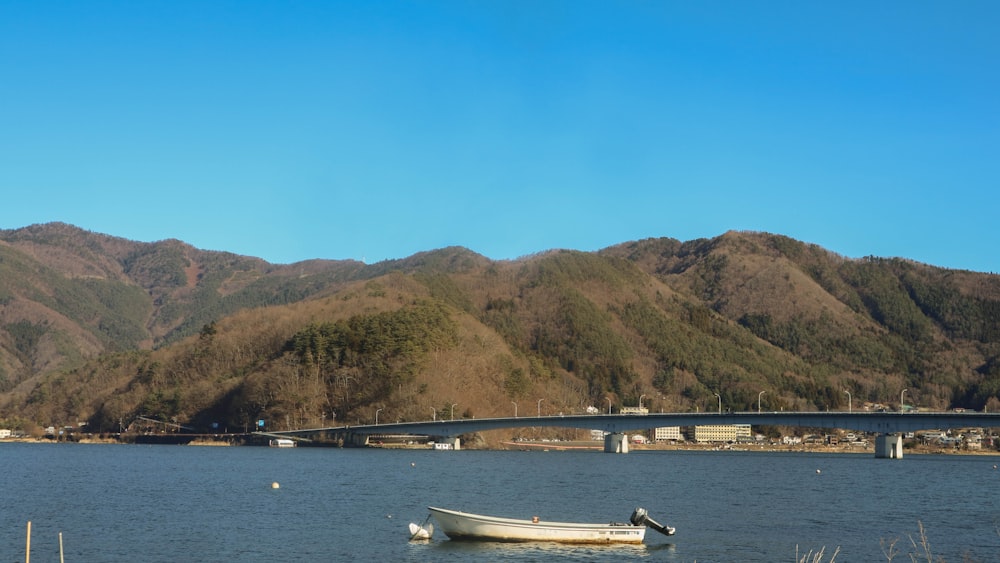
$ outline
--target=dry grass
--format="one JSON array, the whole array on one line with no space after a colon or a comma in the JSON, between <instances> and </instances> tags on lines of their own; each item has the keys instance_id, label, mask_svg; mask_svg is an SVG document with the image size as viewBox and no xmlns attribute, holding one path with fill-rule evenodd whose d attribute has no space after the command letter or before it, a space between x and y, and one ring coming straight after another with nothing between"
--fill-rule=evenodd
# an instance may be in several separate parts
<instances>
[{"instance_id":1,"label":"dry grass","mask_svg":"<svg viewBox=\"0 0 1000 563\"><path fill-rule=\"evenodd\" d=\"M880 547L887 562L891 563L896 558L902 555L908 558L911 563L923 562L930 563L944 563L944 558L935 559L932 553L930 542L922 522L918 520L918 533L916 537L911 534L906 534L911 548L905 555L899 545L901 537L889 538L880 538ZM799 549L797 544L796 549L796 563L823 563L825 547L815 552L811 550L804 555L799 555ZM834 563L840 550L839 546L826 563Z\"/></svg>"},{"instance_id":2,"label":"dry grass","mask_svg":"<svg viewBox=\"0 0 1000 563\"><path fill-rule=\"evenodd\" d=\"M944 559L939 557L935 561L926 531L921 521L918 521L918 534L916 538L911 534L906 534L912 550L905 554L909 559L913 563L920 561L944 563ZM901 538L897 537L892 539L881 538L880 541L883 553L887 561L891 563L895 558L901 554L898 544Z\"/></svg>"},{"instance_id":3,"label":"dry grass","mask_svg":"<svg viewBox=\"0 0 1000 563\"><path fill-rule=\"evenodd\" d=\"M799 548L796 544L796 563L823 563L823 558L825 554L825 547L821 548L817 551L810 550L809 552L799 557ZM835 563L836 558L840 551L840 547L838 546L831 555L829 560L825 563Z\"/></svg>"}]
</instances>

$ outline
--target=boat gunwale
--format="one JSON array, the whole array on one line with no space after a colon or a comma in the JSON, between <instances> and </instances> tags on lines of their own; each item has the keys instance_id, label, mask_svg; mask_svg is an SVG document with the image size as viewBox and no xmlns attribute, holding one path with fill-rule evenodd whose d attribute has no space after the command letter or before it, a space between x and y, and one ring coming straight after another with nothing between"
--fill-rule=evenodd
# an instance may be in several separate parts
<instances>
[{"instance_id":1,"label":"boat gunwale","mask_svg":"<svg viewBox=\"0 0 1000 563\"><path fill-rule=\"evenodd\" d=\"M540 520L536 522L530 520L491 516L434 507L427 507L433 512L438 512L486 523L511 525L532 528L544 527L566 529L607 530L620 530L624 528L643 529L646 526L637 526L630 523L610 523L606 524L594 523L578 523Z\"/></svg>"}]
</instances>

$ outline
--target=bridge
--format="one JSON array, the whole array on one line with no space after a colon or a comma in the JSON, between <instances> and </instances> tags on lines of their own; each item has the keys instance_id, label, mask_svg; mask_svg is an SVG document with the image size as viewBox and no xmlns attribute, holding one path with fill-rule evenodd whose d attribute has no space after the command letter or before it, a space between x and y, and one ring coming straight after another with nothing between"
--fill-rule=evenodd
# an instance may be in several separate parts
<instances>
[{"instance_id":1,"label":"bridge","mask_svg":"<svg viewBox=\"0 0 1000 563\"><path fill-rule=\"evenodd\" d=\"M410 435L431 436L455 449L459 447L459 436L480 431L524 427L553 427L601 430L607 433L603 451L613 453L628 453L627 433L658 427L717 425L785 426L842 429L876 433L876 458L902 458L902 433L920 430L940 430L977 427L1000 428L1000 413L918 412L902 413L888 412L768 412L612 414L490 418L391 423L308 429L269 433L275 435L303 438L325 434L350 445L365 445L371 435Z\"/></svg>"}]
</instances>

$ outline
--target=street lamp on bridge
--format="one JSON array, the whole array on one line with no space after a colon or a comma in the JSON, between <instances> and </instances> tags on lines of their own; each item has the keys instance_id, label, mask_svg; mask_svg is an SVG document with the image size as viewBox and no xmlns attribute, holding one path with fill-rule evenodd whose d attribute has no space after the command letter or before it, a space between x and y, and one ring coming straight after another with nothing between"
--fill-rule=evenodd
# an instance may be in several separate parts
<instances>
[{"instance_id":1,"label":"street lamp on bridge","mask_svg":"<svg viewBox=\"0 0 1000 563\"><path fill-rule=\"evenodd\" d=\"M609 415L612 414L612 402L610 397L606 397L606 399L608 402L609 407L608 409L608 413Z\"/></svg>"},{"instance_id":2,"label":"street lamp on bridge","mask_svg":"<svg viewBox=\"0 0 1000 563\"><path fill-rule=\"evenodd\" d=\"M540 417L540 404L545 400L543 399L539 399L537 402L537 416Z\"/></svg>"},{"instance_id":3,"label":"street lamp on bridge","mask_svg":"<svg viewBox=\"0 0 1000 563\"><path fill-rule=\"evenodd\" d=\"M722 407L721 396L718 392L713 394L718 398L719 407L718 405L718 411L720 415L722 412Z\"/></svg>"},{"instance_id":4,"label":"street lamp on bridge","mask_svg":"<svg viewBox=\"0 0 1000 563\"><path fill-rule=\"evenodd\" d=\"M847 394L849 401L849 412L852 412L852 405L851 400L852 402L851 394L850 392L845 390L844 392Z\"/></svg>"},{"instance_id":5,"label":"street lamp on bridge","mask_svg":"<svg viewBox=\"0 0 1000 563\"><path fill-rule=\"evenodd\" d=\"M454 420L454 407L458 404L456 403L457 404L452 404L450 405L451 409L451 420Z\"/></svg>"},{"instance_id":6,"label":"street lamp on bridge","mask_svg":"<svg viewBox=\"0 0 1000 563\"><path fill-rule=\"evenodd\" d=\"M375 425L378 425L378 418L379 414L383 409L380 408L376 410L375 417Z\"/></svg>"},{"instance_id":7,"label":"street lamp on bridge","mask_svg":"<svg viewBox=\"0 0 1000 563\"><path fill-rule=\"evenodd\" d=\"M518 416L517 408L517 403L513 401L512 402L513 406L514 404L514 418L517 418Z\"/></svg>"},{"instance_id":8,"label":"street lamp on bridge","mask_svg":"<svg viewBox=\"0 0 1000 563\"><path fill-rule=\"evenodd\" d=\"M900 412L904 412L904 395L907 390L905 387L901 392L900 397Z\"/></svg>"},{"instance_id":9,"label":"street lamp on bridge","mask_svg":"<svg viewBox=\"0 0 1000 563\"><path fill-rule=\"evenodd\" d=\"M762 412L761 411L761 399L763 395L767 391L761 391L758 395L758 413Z\"/></svg>"},{"instance_id":10,"label":"street lamp on bridge","mask_svg":"<svg viewBox=\"0 0 1000 563\"><path fill-rule=\"evenodd\" d=\"M640 412L642 411L642 399L646 396L645 394L641 394L639 398L638 405Z\"/></svg>"},{"instance_id":11,"label":"street lamp on bridge","mask_svg":"<svg viewBox=\"0 0 1000 563\"><path fill-rule=\"evenodd\" d=\"M432 420L436 421L436 409L433 407L431 407L432 413Z\"/></svg>"}]
</instances>

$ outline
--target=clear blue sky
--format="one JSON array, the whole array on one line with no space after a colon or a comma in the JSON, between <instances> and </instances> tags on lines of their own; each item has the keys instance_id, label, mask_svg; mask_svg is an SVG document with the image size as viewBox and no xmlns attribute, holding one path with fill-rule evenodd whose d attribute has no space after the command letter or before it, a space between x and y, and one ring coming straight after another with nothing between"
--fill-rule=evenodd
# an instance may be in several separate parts
<instances>
[{"instance_id":1,"label":"clear blue sky","mask_svg":"<svg viewBox=\"0 0 1000 563\"><path fill-rule=\"evenodd\" d=\"M508 259L554 248L591 250L646 237L703 238L735 229L780 233L849 256L899 256L949 268L1000 272L1000 2L990 1L560 1L108 1L0 0L0 229L54 221L143 242L177 238L202 249L231 251L283 264L311 258L383 260L457 244L495 259Z\"/></svg>"}]
</instances>

